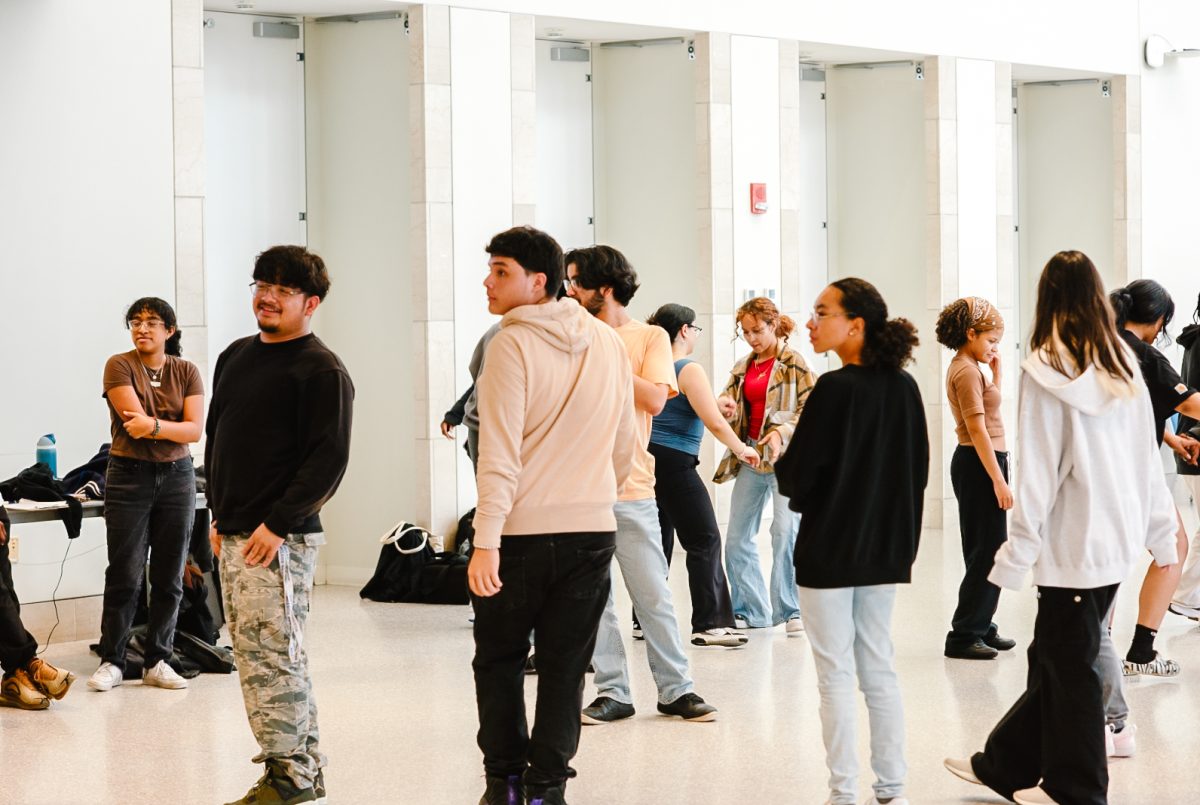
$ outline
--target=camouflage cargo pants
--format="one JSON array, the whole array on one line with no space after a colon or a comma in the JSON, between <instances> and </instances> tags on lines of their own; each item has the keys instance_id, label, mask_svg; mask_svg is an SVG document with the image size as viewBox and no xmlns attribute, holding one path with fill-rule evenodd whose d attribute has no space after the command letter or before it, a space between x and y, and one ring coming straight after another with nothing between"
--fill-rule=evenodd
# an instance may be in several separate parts
<instances>
[{"instance_id":1,"label":"camouflage cargo pants","mask_svg":"<svg viewBox=\"0 0 1200 805\"><path fill-rule=\"evenodd\" d=\"M249 534L225 535L219 559L225 610L249 723L262 751L252 759L255 763L271 760L300 788L311 787L326 758L318 750L319 741L316 706L303 642L319 546L325 543L324 534L290 534L270 566L247 566L241 550Z\"/></svg>"}]
</instances>

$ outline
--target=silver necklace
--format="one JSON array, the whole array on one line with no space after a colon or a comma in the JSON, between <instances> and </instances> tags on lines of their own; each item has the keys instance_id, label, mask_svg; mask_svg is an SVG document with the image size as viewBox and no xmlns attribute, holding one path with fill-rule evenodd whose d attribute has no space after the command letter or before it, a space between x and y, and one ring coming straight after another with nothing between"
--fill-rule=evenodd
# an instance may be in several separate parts
<instances>
[{"instance_id":1,"label":"silver necklace","mask_svg":"<svg viewBox=\"0 0 1200 805\"><path fill-rule=\"evenodd\" d=\"M164 365L157 370L153 370L148 366L144 364L143 365L149 378L150 387L159 388L161 385L162 375L166 365L164 361Z\"/></svg>"}]
</instances>

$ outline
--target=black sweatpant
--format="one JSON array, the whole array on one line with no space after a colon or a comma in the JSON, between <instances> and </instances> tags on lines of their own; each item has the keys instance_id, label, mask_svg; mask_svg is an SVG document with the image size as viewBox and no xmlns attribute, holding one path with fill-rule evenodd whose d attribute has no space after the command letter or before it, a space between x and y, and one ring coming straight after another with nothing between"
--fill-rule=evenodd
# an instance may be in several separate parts
<instances>
[{"instance_id":1,"label":"black sweatpant","mask_svg":"<svg viewBox=\"0 0 1200 805\"><path fill-rule=\"evenodd\" d=\"M1107 805L1108 774L1104 732L1105 722L1101 680L1095 666L1103 621L1116 593L1117 585L1091 589L1039 587L1034 638L1029 648L1027 689L991 732L983 751L972 756L973 770L982 783L1010 801L1015 791L1040 785L1060 805Z\"/></svg>"},{"instance_id":2,"label":"black sweatpant","mask_svg":"<svg viewBox=\"0 0 1200 805\"><path fill-rule=\"evenodd\" d=\"M8 538L0 547L0 666L5 676L10 675L19 669L24 667L36 657L37 642L24 627L20 618L20 604L14 587L9 552ZM0 506L0 522L7 537L11 537L11 525L4 510Z\"/></svg>"},{"instance_id":3,"label":"black sweatpant","mask_svg":"<svg viewBox=\"0 0 1200 805\"><path fill-rule=\"evenodd\" d=\"M664 552L669 566L671 562L676 533L686 554L686 563L692 607L692 632L699 632L715 628L733 628L734 622L729 587L722 561L721 535L707 490L696 469L699 463L697 456L651 442L649 452L655 457L655 491Z\"/></svg>"},{"instance_id":4,"label":"black sweatpant","mask_svg":"<svg viewBox=\"0 0 1200 805\"><path fill-rule=\"evenodd\" d=\"M524 776L525 783L531 790L562 784L575 773L568 765L578 749L585 674L594 650L598 625L608 597L616 532L505 536L500 551L501 592L486 598L473 595L475 653L473 664L480 727L477 738L488 777ZM532 733L528 728L524 694L524 664L530 649L530 633L537 632L537 703Z\"/></svg>"},{"instance_id":5,"label":"black sweatpant","mask_svg":"<svg viewBox=\"0 0 1200 805\"><path fill-rule=\"evenodd\" d=\"M952 621L952 629L946 636L946 649L965 646L984 636L994 625L992 619L998 606L1000 589L986 579L993 566L995 554L1007 538L1007 516L997 503L992 481L973 446L959 445L953 454L951 465L951 481L958 503L959 521L962 547L966 568L959 590L958 603ZM1003 478L1008 479L1008 453L996 452Z\"/></svg>"}]
</instances>

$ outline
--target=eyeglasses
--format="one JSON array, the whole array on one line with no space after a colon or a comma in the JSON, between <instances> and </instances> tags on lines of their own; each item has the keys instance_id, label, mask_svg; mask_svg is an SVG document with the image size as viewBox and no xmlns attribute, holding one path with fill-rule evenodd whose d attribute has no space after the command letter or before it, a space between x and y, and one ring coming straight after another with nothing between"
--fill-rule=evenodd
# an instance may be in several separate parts
<instances>
[{"instance_id":1,"label":"eyeglasses","mask_svg":"<svg viewBox=\"0 0 1200 805\"><path fill-rule=\"evenodd\" d=\"M564 287L569 290L573 289L578 291L586 289L580 280L577 275L576 277L569 277L564 279Z\"/></svg>"},{"instance_id":2,"label":"eyeglasses","mask_svg":"<svg viewBox=\"0 0 1200 805\"><path fill-rule=\"evenodd\" d=\"M165 323L160 319L150 318L152 319L131 319L127 321L127 328L132 331L141 329L150 330L165 327Z\"/></svg>"},{"instance_id":3,"label":"eyeglasses","mask_svg":"<svg viewBox=\"0 0 1200 805\"><path fill-rule=\"evenodd\" d=\"M822 320L835 317L842 316L849 318L853 318L854 316L847 312L842 311L821 313L815 310L811 310L809 320L815 323L819 324Z\"/></svg>"},{"instance_id":4,"label":"eyeglasses","mask_svg":"<svg viewBox=\"0 0 1200 805\"><path fill-rule=\"evenodd\" d=\"M703 328L690 323L686 325L694 332L698 333L702 332Z\"/></svg>"},{"instance_id":5,"label":"eyeglasses","mask_svg":"<svg viewBox=\"0 0 1200 805\"><path fill-rule=\"evenodd\" d=\"M300 289L279 285L255 281L250 283L249 287L253 296L263 296L270 295L280 299L290 298L303 293Z\"/></svg>"}]
</instances>

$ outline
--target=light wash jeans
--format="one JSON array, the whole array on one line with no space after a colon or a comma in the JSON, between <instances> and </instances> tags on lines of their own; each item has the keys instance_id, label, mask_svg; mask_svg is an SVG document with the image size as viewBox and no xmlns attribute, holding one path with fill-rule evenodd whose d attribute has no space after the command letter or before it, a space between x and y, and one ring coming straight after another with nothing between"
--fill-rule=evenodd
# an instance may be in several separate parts
<instances>
[{"instance_id":1,"label":"light wash jeans","mask_svg":"<svg viewBox=\"0 0 1200 805\"><path fill-rule=\"evenodd\" d=\"M1190 607L1200 607L1200 530L1197 530L1191 541L1189 553L1185 568L1172 600ZM1200 515L1200 476L1188 475L1181 475L1191 495L1195 509Z\"/></svg>"},{"instance_id":2,"label":"light wash jeans","mask_svg":"<svg viewBox=\"0 0 1200 805\"><path fill-rule=\"evenodd\" d=\"M796 591L794 557L799 515L788 508L788 499L779 493L774 472L759 472L747 466L741 466L735 478L725 548L725 564L729 581L734 616L745 619L750 627L761 628L780 624L799 615L800 610ZM770 531L772 543L772 562L769 604L755 539L760 527L763 508L769 498L773 508L773 519Z\"/></svg>"},{"instance_id":3,"label":"light wash jeans","mask_svg":"<svg viewBox=\"0 0 1200 805\"><path fill-rule=\"evenodd\" d=\"M1111 636L1111 623L1116 600L1114 595L1113 603L1100 626L1100 638L1099 650L1095 666L1101 681L1106 725L1110 725L1117 731L1123 729L1129 714L1129 709L1123 693L1123 663L1116 651Z\"/></svg>"},{"instance_id":4,"label":"light wash jeans","mask_svg":"<svg viewBox=\"0 0 1200 805\"><path fill-rule=\"evenodd\" d=\"M645 638L648 662L658 690L659 703L667 704L694 689L667 581L668 569L663 550L656 503L654 499L618 502L613 508L617 523L615 556ZM597 694L632 705L627 659L619 628L612 587L610 587L608 600L600 621L593 660Z\"/></svg>"},{"instance_id":5,"label":"light wash jeans","mask_svg":"<svg viewBox=\"0 0 1200 805\"><path fill-rule=\"evenodd\" d=\"M876 779L872 789L879 800L902 796L907 767L904 757L904 713L894 664L894 651L891 636L891 619L896 595L894 584L830 589L799 588L804 624L813 653L820 695L820 715L833 805L850 805L858 802L857 782L858 772L856 727L858 719L854 677L865 698L869 715L871 763Z\"/></svg>"}]
</instances>

